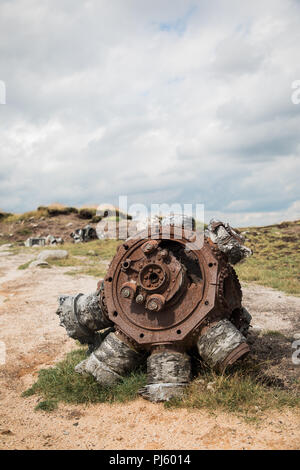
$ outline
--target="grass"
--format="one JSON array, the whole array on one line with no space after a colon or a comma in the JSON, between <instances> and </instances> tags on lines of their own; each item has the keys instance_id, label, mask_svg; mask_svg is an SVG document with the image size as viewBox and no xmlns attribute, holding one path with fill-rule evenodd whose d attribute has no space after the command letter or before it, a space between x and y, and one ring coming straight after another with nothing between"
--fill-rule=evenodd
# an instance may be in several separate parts
<instances>
[{"instance_id":1,"label":"grass","mask_svg":"<svg viewBox=\"0 0 300 470\"><path fill-rule=\"evenodd\" d=\"M265 336L270 336L282 338L287 338L282 332L275 330L266 330L262 332L262 335Z\"/></svg>"},{"instance_id":2,"label":"grass","mask_svg":"<svg viewBox=\"0 0 300 470\"><path fill-rule=\"evenodd\" d=\"M82 275L86 275L91 276L97 278L104 278L106 273L106 267L105 267L101 265L97 265L93 266L89 266L79 270L69 271L64 272L64 274L72 276Z\"/></svg>"},{"instance_id":3,"label":"grass","mask_svg":"<svg viewBox=\"0 0 300 470\"><path fill-rule=\"evenodd\" d=\"M36 219L43 217L47 217L49 216L48 212L46 208L41 207L36 210L23 213L24 214L10 214L10 215L6 217L4 221L7 223L14 223L22 221L27 221L32 217Z\"/></svg>"},{"instance_id":4,"label":"grass","mask_svg":"<svg viewBox=\"0 0 300 470\"><path fill-rule=\"evenodd\" d=\"M241 362L234 372L221 374L220 375L214 372L206 372L189 385L183 397L170 400L164 405L169 408L179 407L200 409L204 408L212 411L217 410L238 414L245 418L257 417L257 413L265 411L269 409L281 409L285 407L295 408L296 407L300 408L300 395L297 393L271 386L264 382L263 377L259 374L259 366L248 370Z\"/></svg>"},{"instance_id":5,"label":"grass","mask_svg":"<svg viewBox=\"0 0 300 470\"><path fill-rule=\"evenodd\" d=\"M86 243L80 243L76 244L68 243L63 246L68 251L69 257L63 260L49 260L50 264L63 267L63 266L68 267L74 266L75 267L80 267L82 268L70 271L64 273L72 276L80 274L92 276L97 278L101 278L105 276L108 267L100 260L111 260L115 254L117 247L123 242L116 240L97 240Z\"/></svg>"},{"instance_id":6,"label":"grass","mask_svg":"<svg viewBox=\"0 0 300 470\"><path fill-rule=\"evenodd\" d=\"M257 228L253 227L241 230L246 231L246 245L250 247L254 252L253 256L236 266L236 270L240 279L245 282L251 282L274 288L285 292L289 294L300 295L300 277L299 273L300 257L300 221L294 221L267 227L261 227Z\"/></svg>"},{"instance_id":7,"label":"grass","mask_svg":"<svg viewBox=\"0 0 300 470\"><path fill-rule=\"evenodd\" d=\"M3 220L12 215L13 214L5 212L0 209L0 220Z\"/></svg>"},{"instance_id":8,"label":"grass","mask_svg":"<svg viewBox=\"0 0 300 470\"><path fill-rule=\"evenodd\" d=\"M236 265L236 271L241 281L254 283L273 288L294 295L300 295L300 277L299 273L300 257L300 221L295 221L264 227L253 227L240 229L240 231L245 232L246 240L245 244L253 249L254 255L242 263ZM109 240L96 240L86 243L66 243L62 248L69 252L68 260L50 263L63 267L71 266L80 269L78 273L99 277L104 275L106 270L105 264L101 264L101 260L111 260L122 241ZM62 206L53 205L48 207L39 207L37 211L28 212L19 216L14 215L6 217L5 221L15 218L26 220L31 217L44 215L49 216L49 207L57 211L66 211L75 209ZM22 247L15 245L10 252L15 253L23 251ZM28 229L24 227L17 232L24 235ZM1 238L0 243L9 242L9 239ZM35 255L45 247L34 249ZM203 226L200 222L196 222L199 228ZM76 274L74 269L67 274ZM48 249L58 249L58 247L46 247ZM28 254L30 249L26 248Z\"/></svg>"},{"instance_id":9,"label":"grass","mask_svg":"<svg viewBox=\"0 0 300 470\"><path fill-rule=\"evenodd\" d=\"M96 209L94 208L86 208L88 207L79 209L78 214L79 218L86 219L91 219L96 216Z\"/></svg>"},{"instance_id":10,"label":"grass","mask_svg":"<svg viewBox=\"0 0 300 470\"><path fill-rule=\"evenodd\" d=\"M87 243L65 243L64 247L71 255L76 256L94 256L93 251L101 258L105 260L109 260L115 255L117 248L123 242L119 240L107 239L104 240L97 240L91 241Z\"/></svg>"},{"instance_id":11,"label":"grass","mask_svg":"<svg viewBox=\"0 0 300 470\"><path fill-rule=\"evenodd\" d=\"M54 367L40 370L36 383L22 394L23 398L35 395L41 396L41 400L35 408L37 410L51 411L58 407L59 402L79 404L84 403L90 404L107 402L109 403L129 401L135 399L139 388L145 385L146 381L145 373L141 370L136 370L126 377L119 383L113 386L107 387L100 386L91 376L84 376L77 373L74 370L75 365L86 358L86 349L82 348L71 352L66 355L65 359L55 365Z\"/></svg>"},{"instance_id":12,"label":"grass","mask_svg":"<svg viewBox=\"0 0 300 470\"><path fill-rule=\"evenodd\" d=\"M23 228L18 230L14 233L17 235L26 236L30 236L32 234L32 230L28 228Z\"/></svg>"},{"instance_id":13,"label":"grass","mask_svg":"<svg viewBox=\"0 0 300 470\"><path fill-rule=\"evenodd\" d=\"M18 270L23 270L27 269L33 260L31 260L27 262L19 266L18 265Z\"/></svg>"},{"instance_id":14,"label":"grass","mask_svg":"<svg viewBox=\"0 0 300 470\"><path fill-rule=\"evenodd\" d=\"M106 265L105 265L98 260L91 258L86 261L81 258L70 256L68 258L62 259L48 259L49 266L45 265L45 266L41 265L40 268L47 268L52 266L67 267L80 267L81 269L74 270L65 272L65 274L72 275L76 275L81 274L88 275L99 278L100 277L104 277L107 269ZM19 270L23 270L27 269L33 260L31 260L23 264L18 267Z\"/></svg>"},{"instance_id":15,"label":"grass","mask_svg":"<svg viewBox=\"0 0 300 470\"><path fill-rule=\"evenodd\" d=\"M231 372L220 374L209 371L205 371L189 385L183 397L174 399L165 403L165 408L185 408L204 409L212 411L223 411L238 414L247 420L254 421L259 418L259 413L271 409L293 408L300 407L300 396L296 392L288 391L271 386L264 382L263 376L260 371L260 365L244 362L236 365ZM74 371L75 365L86 358L86 349L81 348L68 353L64 359L51 368L40 370L36 383L22 394L23 398L38 394L40 400L35 410L53 411L60 402L77 404L106 403L123 403L137 398L139 389L146 384L146 375L144 369L138 369L126 377L118 384L108 387L104 387L97 383L93 377L81 375Z\"/></svg>"},{"instance_id":16,"label":"grass","mask_svg":"<svg viewBox=\"0 0 300 470\"><path fill-rule=\"evenodd\" d=\"M105 261L111 260L115 253L117 248L122 242L117 240L108 240L97 240L86 243L80 243L76 244L72 243L67 243L62 246L50 246L30 248L26 248L26 252L31 254L37 258L38 254L45 249L50 250L64 249L68 251L69 256L64 259L51 259L47 260L50 266L69 267L73 267L77 269L66 271L65 274L74 276L79 274L88 275L98 278L102 278L106 275L107 267ZM14 253L23 252L25 248L15 245L10 249ZM19 266L18 269L23 270L28 268L33 259Z\"/></svg>"}]
</instances>

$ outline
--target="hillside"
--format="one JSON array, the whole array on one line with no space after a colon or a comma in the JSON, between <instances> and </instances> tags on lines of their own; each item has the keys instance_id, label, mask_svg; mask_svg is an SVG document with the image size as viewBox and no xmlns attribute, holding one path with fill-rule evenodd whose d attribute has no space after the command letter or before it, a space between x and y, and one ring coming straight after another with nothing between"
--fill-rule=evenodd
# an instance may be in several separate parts
<instances>
[{"instance_id":1,"label":"hillside","mask_svg":"<svg viewBox=\"0 0 300 470\"><path fill-rule=\"evenodd\" d=\"M75 211L51 214L43 209L28 214L4 216L0 222L0 277L0 341L6 345L6 364L0 368L0 447L5 449L70 448L171 449L201 448L248 449L262 448L281 449L295 449L299 447L299 366L292 362L292 344L299 334L300 305L299 254L300 221L286 222L268 227L242 228L246 238L246 244L254 250L253 256L237 267L243 290L243 304L252 315L252 326L248 339L251 349L250 355L223 376L203 370L197 372L183 400L168 407L149 403L137 398L137 390L146 377L143 370L136 372L111 391L103 390L90 378L84 378L73 371L74 363L86 354L85 350L67 336L65 330L60 327L56 313L58 295L94 292L98 280L103 277L120 241L114 240L96 240L86 243L73 244L69 235L71 231L93 221L93 213L84 219ZM25 247L23 242L30 235L48 235L49 233L66 238L63 248L68 251L68 258L50 261L45 267L28 267L44 247Z\"/></svg>"},{"instance_id":2,"label":"hillside","mask_svg":"<svg viewBox=\"0 0 300 470\"><path fill-rule=\"evenodd\" d=\"M287 293L296 295L300 295L300 274L299 270L300 262L300 220L292 222L281 222L283 223L262 227L253 227L239 229L246 237L245 244L253 250L253 256L235 267L239 276L242 281L251 282L281 290Z\"/></svg>"},{"instance_id":3,"label":"hillside","mask_svg":"<svg viewBox=\"0 0 300 470\"><path fill-rule=\"evenodd\" d=\"M253 256L236 267L240 279L245 282L251 282L281 290L289 294L300 295L300 276L299 272L300 258L300 220L291 222L285 222L263 227L254 227L238 228L246 237L245 244L253 249ZM114 250L119 244L113 240L108 243L104 241L91 242L78 248L71 244L72 240L70 233L76 229L89 224L94 228L99 220L95 208L84 208L80 209L58 205L54 205L46 207L41 207L36 210L19 215L11 214L6 214L0 211L0 244L11 243L17 246L22 243L30 236L46 236L50 234L58 237L62 237L68 245L68 249L75 255L86 256L91 249L97 251L98 245L102 255L109 245L108 253L105 257L106 261L113 256ZM70 257L68 265L73 266L79 264Z\"/></svg>"}]
</instances>

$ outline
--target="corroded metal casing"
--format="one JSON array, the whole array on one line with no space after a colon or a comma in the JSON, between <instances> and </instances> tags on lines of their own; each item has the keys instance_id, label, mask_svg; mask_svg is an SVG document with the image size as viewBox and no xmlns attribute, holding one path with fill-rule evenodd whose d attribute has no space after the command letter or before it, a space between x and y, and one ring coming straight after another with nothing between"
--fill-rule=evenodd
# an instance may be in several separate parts
<instances>
[{"instance_id":1,"label":"corroded metal casing","mask_svg":"<svg viewBox=\"0 0 300 470\"><path fill-rule=\"evenodd\" d=\"M110 266L104 281L105 300L109 318L124 336L141 347L149 350L161 345L176 345L180 349L186 349L196 343L200 330L223 318L230 318L234 311L241 308L241 292L239 283L233 269L226 263L226 258L210 240L195 232L174 227L151 227L121 245Z\"/></svg>"}]
</instances>

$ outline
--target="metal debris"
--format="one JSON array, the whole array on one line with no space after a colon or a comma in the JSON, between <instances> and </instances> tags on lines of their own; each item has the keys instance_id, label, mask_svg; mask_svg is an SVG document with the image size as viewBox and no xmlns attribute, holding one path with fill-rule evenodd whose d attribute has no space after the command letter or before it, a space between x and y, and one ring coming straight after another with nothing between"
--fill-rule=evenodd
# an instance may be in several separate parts
<instances>
[{"instance_id":1,"label":"metal debris","mask_svg":"<svg viewBox=\"0 0 300 470\"><path fill-rule=\"evenodd\" d=\"M46 238L46 245L52 245L63 244L64 242L64 240L60 237L56 237L54 236L49 234Z\"/></svg>"},{"instance_id":2,"label":"metal debris","mask_svg":"<svg viewBox=\"0 0 300 470\"><path fill-rule=\"evenodd\" d=\"M188 229L185 221L180 216L169 219L168 231L164 230L168 225L158 224L148 228L137 237L128 238L120 247L111 263L104 282L99 284L97 294L92 295L90 304L81 293L78 298L66 297L62 300L58 313L70 336L88 344L95 343L95 334L102 328L110 326L115 329L101 342L98 337L92 354L75 369L79 372L92 374L98 382L108 384L116 381L139 364L144 354L148 354L148 384L140 391L141 395L153 401L169 400L173 396L180 395L191 378L190 358L187 352L198 346L199 358L212 368L222 370L249 352L246 337L252 316L243 308L241 287L236 274L230 263L249 255L249 249L244 247L242 238L227 225L220 222L210 224L202 243L197 239L192 219ZM74 307L83 301L85 306L82 310L86 312L81 318L81 308Z\"/></svg>"},{"instance_id":3,"label":"metal debris","mask_svg":"<svg viewBox=\"0 0 300 470\"><path fill-rule=\"evenodd\" d=\"M98 238L97 235L96 230L92 227L90 225L87 225L83 228L76 229L76 230L69 235L74 239L74 243L87 242Z\"/></svg>"},{"instance_id":4,"label":"metal debris","mask_svg":"<svg viewBox=\"0 0 300 470\"><path fill-rule=\"evenodd\" d=\"M245 240L244 236L240 234L233 230L231 226L215 219L212 219L209 224L206 232L207 236L211 239L213 243L217 244L220 251L227 255L229 263L234 264L252 255L252 250L243 245Z\"/></svg>"},{"instance_id":5,"label":"metal debris","mask_svg":"<svg viewBox=\"0 0 300 470\"><path fill-rule=\"evenodd\" d=\"M44 237L29 237L24 243L26 247L39 246L45 246L46 244L46 238Z\"/></svg>"}]
</instances>

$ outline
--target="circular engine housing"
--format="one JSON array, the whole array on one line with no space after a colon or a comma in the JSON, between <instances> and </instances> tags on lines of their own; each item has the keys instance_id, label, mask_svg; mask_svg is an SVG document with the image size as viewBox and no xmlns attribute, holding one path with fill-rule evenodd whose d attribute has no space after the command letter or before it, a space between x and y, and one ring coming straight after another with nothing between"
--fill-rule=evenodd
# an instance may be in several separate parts
<instances>
[{"instance_id":1,"label":"circular engine housing","mask_svg":"<svg viewBox=\"0 0 300 470\"><path fill-rule=\"evenodd\" d=\"M105 302L109 319L114 323L116 328L125 338L141 348L150 350L154 347L165 346L186 349L194 344L201 330L225 318L234 318L234 313L241 309L242 295L240 285L234 270L228 263L226 257L211 240L195 232L172 226L167 229L160 227L151 227L123 243L112 261L104 281Z\"/></svg>"}]
</instances>

